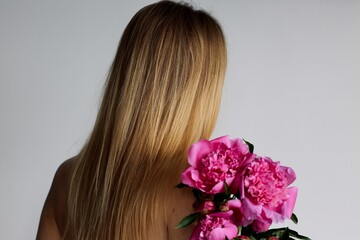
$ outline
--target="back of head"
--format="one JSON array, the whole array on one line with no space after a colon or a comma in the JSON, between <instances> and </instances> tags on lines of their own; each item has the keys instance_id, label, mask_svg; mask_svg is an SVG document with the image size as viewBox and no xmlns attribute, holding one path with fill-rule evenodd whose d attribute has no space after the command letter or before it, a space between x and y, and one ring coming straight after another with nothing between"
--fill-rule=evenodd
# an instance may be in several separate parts
<instances>
[{"instance_id":1,"label":"back of head","mask_svg":"<svg viewBox=\"0 0 360 240\"><path fill-rule=\"evenodd\" d=\"M203 10L196 10L187 4L168 1L162 1L144 7L134 15L124 31L104 89L103 98L94 128L88 140L80 152L72 173L68 204L68 220L67 237L74 239L145 239L150 226L155 226L164 216L162 203L166 201L166 192L176 184L181 170L185 167L187 150L190 144L202 138L209 138L214 128L218 112L226 66L226 50L224 37L220 26L216 20Z\"/></svg>"}]
</instances>

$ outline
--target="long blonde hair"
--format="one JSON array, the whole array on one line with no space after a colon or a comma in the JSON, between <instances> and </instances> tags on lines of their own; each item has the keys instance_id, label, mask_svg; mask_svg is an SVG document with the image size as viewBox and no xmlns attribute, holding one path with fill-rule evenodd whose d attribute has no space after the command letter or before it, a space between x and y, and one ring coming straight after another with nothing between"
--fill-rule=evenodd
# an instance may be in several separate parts
<instances>
[{"instance_id":1,"label":"long blonde hair","mask_svg":"<svg viewBox=\"0 0 360 240\"><path fill-rule=\"evenodd\" d=\"M217 118L226 66L226 49L224 35L218 22L204 10L197 10L185 3L177 3L169 1L161 1L144 7L135 14L123 32L116 55L109 72L104 88L103 97L93 130L88 139L79 153L72 169L68 199L67 228L64 238L80 240L91 239L114 239L121 240L147 239L146 235L152 227L164 221L167 199L167 193L179 180L179 175L186 165L187 150L191 143L203 138L209 138L213 131Z\"/></svg>"}]
</instances>

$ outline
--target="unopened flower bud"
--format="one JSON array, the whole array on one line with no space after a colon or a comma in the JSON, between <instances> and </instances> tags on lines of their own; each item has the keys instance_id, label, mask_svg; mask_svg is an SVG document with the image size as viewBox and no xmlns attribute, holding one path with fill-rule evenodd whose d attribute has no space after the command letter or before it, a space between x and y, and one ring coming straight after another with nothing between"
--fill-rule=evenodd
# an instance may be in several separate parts
<instances>
[{"instance_id":1,"label":"unopened flower bud","mask_svg":"<svg viewBox=\"0 0 360 240\"><path fill-rule=\"evenodd\" d=\"M246 236L240 236L235 239L239 240L250 240L250 238Z\"/></svg>"},{"instance_id":2,"label":"unopened flower bud","mask_svg":"<svg viewBox=\"0 0 360 240\"><path fill-rule=\"evenodd\" d=\"M204 200L206 201L200 202L196 201L193 206L196 212L200 212L198 213L205 215L211 213L215 211L215 204L214 202L209 200Z\"/></svg>"},{"instance_id":3,"label":"unopened flower bud","mask_svg":"<svg viewBox=\"0 0 360 240\"><path fill-rule=\"evenodd\" d=\"M219 207L219 209L221 212L225 212L229 211L229 207L226 201L225 203L221 203Z\"/></svg>"},{"instance_id":4,"label":"unopened flower bud","mask_svg":"<svg viewBox=\"0 0 360 240\"><path fill-rule=\"evenodd\" d=\"M278 240L280 239L275 236L271 236L266 239L268 240Z\"/></svg>"}]
</instances>

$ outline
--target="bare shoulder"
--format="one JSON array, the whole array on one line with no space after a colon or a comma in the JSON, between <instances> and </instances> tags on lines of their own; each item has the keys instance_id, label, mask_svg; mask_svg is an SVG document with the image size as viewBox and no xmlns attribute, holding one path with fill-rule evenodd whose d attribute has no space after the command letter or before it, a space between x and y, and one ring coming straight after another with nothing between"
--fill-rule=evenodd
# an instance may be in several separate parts
<instances>
[{"instance_id":1,"label":"bare shoulder","mask_svg":"<svg viewBox=\"0 0 360 240\"><path fill-rule=\"evenodd\" d=\"M69 182L70 175L71 169L75 160L75 156L63 162L57 169L52 182L49 192L45 201L43 209L41 214L39 226L37 234L37 240L49 239L53 239L55 240L60 239L64 231L66 218L67 198Z\"/></svg>"},{"instance_id":2,"label":"bare shoulder","mask_svg":"<svg viewBox=\"0 0 360 240\"><path fill-rule=\"evenodd\" d=\"M192 206L195 200L194 196L192 192L189 188L173 188L173 197L171 200L172 204L170 204L170 208L169 210L167 228L168 226L168 239L177 240L186 240L190 239L191 234L194 228L194 225L191 225L184 228L176 229L177 224L182 220L182 218L194 212Z\"/></svg>"}]
</instances>

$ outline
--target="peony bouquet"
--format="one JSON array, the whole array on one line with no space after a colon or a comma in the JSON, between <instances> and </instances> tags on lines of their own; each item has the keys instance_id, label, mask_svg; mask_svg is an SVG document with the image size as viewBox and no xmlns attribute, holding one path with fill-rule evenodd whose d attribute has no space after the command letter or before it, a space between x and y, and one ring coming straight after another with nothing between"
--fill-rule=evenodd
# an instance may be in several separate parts
<instances>
[{"instance_id":1,"label":"peony bouquet","mask_svg":"<svg viewBox=\"0 0 360 240\"><path fill-rule=\"evenodd\" d=\"M297 224L297 218L293 211L298 191L296 187L290 186L296 178L295 172L289 167L283 166L267 157L262 157L253 153L254 148L252 144L240 138L230 139L228 135L211 140L201 140L190 147L188 153L188 161L190 165L181 175L181 183L177 187L190 187L197 199L193 205L194 212L186 217L178 224L177 229L196 223L195 227L190 240L222 240L247 239L251 240L302 239L310 239L288 228L269 229L271 224L282 222L288 218Z\"/></svg>"}]
</instances>

